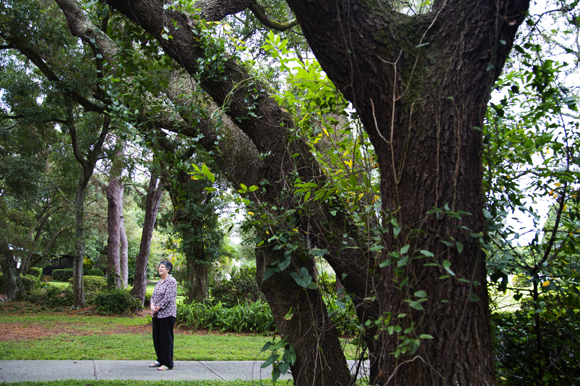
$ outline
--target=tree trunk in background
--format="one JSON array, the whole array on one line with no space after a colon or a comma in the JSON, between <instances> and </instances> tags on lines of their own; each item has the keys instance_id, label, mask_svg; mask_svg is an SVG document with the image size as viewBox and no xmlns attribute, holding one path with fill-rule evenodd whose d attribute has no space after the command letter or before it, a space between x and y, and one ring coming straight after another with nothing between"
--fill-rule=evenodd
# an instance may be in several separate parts
<instances>
[{"instance_id":1,"label":"tree trunk in background","mask_svg":"<svg viewBox=\"0 0 580 386\"><path fill-rule=\"evenodd\" d=\"M83 263L85 247L84 240L85 236L84 217L84 202L86 194L86 189L93 171L94 166L84 164L77 188L75 203L75 249L73 261L73 285L74 299L73 308L77 309L85 306L83 279Z\"/></svg>"},{"instance_id":2,"label":"tree trunk in background","mask_svg":"<svg viewBox=\"0 0 580 386\"><path fill-rule=\"evenodd\" d=\"M119 177L110 179L107 193L108 205L108 259L107 274L109 286L117 288L121 288L122 284L122 279L120 263L120 233L122 213L122 201L121 196L122 188Z\"/></svg>"},{"instance_id":3,"label":"tree trunk in background","mask_svg":"<svg viewBox=\"0 0 580 386\"><path fill-rule=\"evenodd\" d=\"M201 248L196 248L193 256L186 256L187 262L187 303L198 302L203 302L203 300L209 298L209 266L206 264L199 264L194 261L200 261L204 259L203 247Z\"/></svg>"},{"instance_id":4,"label":"tree trunk in background","mask_svg":"<svg viewBox=\"0 0 580 386\"><path fill-rule=\"evenodd\" d=\"M120 254L121 238L121 233L123 217L123 185L121 181L121 177L123 168L123 156L125 143L120 141L117 137L115 157L112 162L109 184L107 193L108 205L108 263L107 270L108 282L110 287L121 288L123 285L123 274L121 268Z\"/></svg>"},{"instance_id":5,"label":"tree trunk in background","mask_svg":"<svg viewBox=\"0 0 580 386\"><path fill-rule=\"evenodd\" d=\"M8 301L19 301L24 300L26 293L19 274L16 268L14 259L8 243L3 235L1 235L0 242L0 266L1 266L4 279L4 292L6 295Z\"/></svg>"},{"instance_id":6,"label":"tree trunk in background","mask_svg":"<svg viewBox=\"0 0 580 386\"><path fill-rule=\"evenodd\" d=\"M145 211L145 217L142 232L139 253L136 259L135 278L132 292L133 296L141 300L143 306L145 298L147 281L147 268L151 242L157 214L163 192L163 184L159 183L156 175L152 174L147 192Z\"/></svg>"},{"instance_id":7,"label":"tree trunk in background","mask_svg":"<svg viewBox=\"0 0 580 386\"><path fill-rule=\"evenodd\" d=\"M126 231L124 225L124 217L122 214L120 221L120 266L122 281L123 288L126 288L128 285L128 273L129 275L128 268L128 243Z\"/></svg>"}]
</instances>

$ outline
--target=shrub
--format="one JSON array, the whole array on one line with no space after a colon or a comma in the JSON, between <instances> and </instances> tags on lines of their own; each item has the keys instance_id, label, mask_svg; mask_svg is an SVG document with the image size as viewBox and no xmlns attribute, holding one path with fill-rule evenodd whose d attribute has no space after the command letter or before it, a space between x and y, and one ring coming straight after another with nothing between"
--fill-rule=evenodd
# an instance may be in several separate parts
<instances>
[{"instance_id":1,"label":"shrub","mask_svg":"<svg viewBox=\"0 0 580 386\"><path fill-rule=\"evenodd\" d=\"M492 314L493 339L498 385L505 386L519 386L539 384L541 377L542 384L558 386L579 384L580 376L580 318L578 313L572 309L551 309L547 307L541 314L536 314L535 310L499 313ZM538 348L538 338L536 334L535 319L538 315L541 320L541 352Z\"/></svg>"},{"instance_id":2,"label":"shrub","mask_svg":"<svg viewBox=\"0 0 580 386\"><path fill-rule=\"evenodd\" d=\"M97 311L106 314L121 314L129 312L134 312L142 308L140 301L132 296L129 290L121 289L113 289L98 294L95 298L95 304L97 307Z\"/></svg>"},{"instance_id":3,"label":"shrub","mask_svg":"<svg viewBox=\"0 0 580 386\"><path fill-rule=\"evenodd\" d=\"M39 279L31 275L20 275L25 291L27 292L37 287L39 283ZM5 286L4 277L2 273L0 273L0 293L5 293Z\"/></svg>"},{"instance_id":4,"label":"shrub","mask_svg":"<svg viewBox=\"0 0 580 386\"><path fill-rule=\"evenodd\" d=\"M63 289L55 286L47 285L46 287L45 294L44 305L51 308L60 307L68 307L72 306L74 302L74 298L73 289L71 285L68 286Z\"/></svg>"},{"instance_id":5,"label":"shrub","mask_svg":"<svg viewBox=\"0 0 580 386\"><path fill-rule=\"evenodd\" d=\"M52 275L55 281L66 282L70 279L73 278L73 269L71 268L68 268L64 269L56 269L52 271Z\"/></svg>"},{"instance_id":6,"label":"shrub","mask_svg":"<svg viewBox=\"0 0 580 386\"><path fill-rule=\"evenodd\" d=\"M38 277L31 275L21 275L21 279L26 292L30 291L38 287L39 281L40 281Z\"/></svg>"},{"instance_id":7,"label":"shrub","mask_svg":"<svg viewBox=\"0 0 580 386\"><path fill-rule=\"evenodd\" d=\"M41 278L42 274L42 268L36 267L30 267L28 270L28 275L31 275L36 277L39 279Z\"/></svg>"},{"instance_id":8,"label":"shrub","mask_svg":"<svg viewBox=\"0 0 580 386\"><path fill-rule=\"evenodd\" d=\"M89 269L87 272L87 276L97 276L104 277L104 273L102 270L98 269Z\"/></svg>"},{"instance_id":9,"label":"shrub","mask_svg":"<svg viewBox=\"0 0 580 386\"><path fill-rule=\"evenodd\" d=\"M192 329L205 328L211 330L215 329L224 331L241 332L256 332L261 333L277 331L269 305L259 300L253 303L241 302L232 307L227 307L220 302L214 305L209 302L204 303L178 304L176 322Z\"/></svg>"},{"instance_id":10,"label":"shrub","mask_svg":"<svg viewBox=\"0 0 580 386\"><path fill-rule=\"evenodd\" d=\"M250 268L242 268L235 272L229 280L223 280L219 283L215 283L212 289L212 296L215 301L225 303L229 305L233 305L243 301L251 302L255 302L259 300L264 301L265 297L258 287L255 276L256 274L256 270L255 266Z\"/></svg>"},{"instance_id":11,"label":"shrub","mask_svg":"<svg viewBox=\"0 0 580 386\"><path fill-rule=\"evenodd\" d=\"M85 293L95 293L107 290L107 279L102 276L83 276L83 284Z\"/></svg>"}]
</instances>

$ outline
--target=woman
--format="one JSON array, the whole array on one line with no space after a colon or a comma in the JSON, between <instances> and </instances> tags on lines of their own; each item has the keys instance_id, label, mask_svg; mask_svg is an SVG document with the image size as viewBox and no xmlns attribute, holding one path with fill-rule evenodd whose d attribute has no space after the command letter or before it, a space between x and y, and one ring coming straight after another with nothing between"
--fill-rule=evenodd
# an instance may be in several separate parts
<instances>
[{"instance_id":1,"label":"woman","mask_svg":"<svg viewBox=\"0 0 580 386\"><path fill-rule=\"evenodd\" d=\"M174 365L173 360L173 354L174 338L173 329L176 317L176 305L177 285L176 281L170 274L173 265L168 261L161 261L158 265L158 269L161 279L157 282L152 295L150 305L153 327L153 339L157 360L149 366L152 367L158 367L159 372L173 369Z\"/></svg>"}]
</instances>

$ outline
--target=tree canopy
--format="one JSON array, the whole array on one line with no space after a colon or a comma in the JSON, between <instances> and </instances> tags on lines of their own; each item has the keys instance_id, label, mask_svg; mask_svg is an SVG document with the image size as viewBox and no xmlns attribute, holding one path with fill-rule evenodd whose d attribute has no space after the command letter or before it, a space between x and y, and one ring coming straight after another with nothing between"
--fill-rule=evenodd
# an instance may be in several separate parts
<instances>
[{"instance_id":1,"label":"tree canopy","mask_svg":"<svg viewBox=\"0 0 580 386\"><path fill-rule=\"evenodd\" d=\"M354 383L319 288L314 258L325 258L353 302L360 327L361 356L370 359L370 384L495 384L487 263L493 280L505 280L515 272L527 271L535 290L565 269L565 259L551 271L544 269L562 251L575 248L575 212L570 211L577 188L576 123L567 123L557 117L574 109L576 98L553 80L559 64L538 58L532 41L516 42L518 30L528 15L529 0L507 1L436 0L427 2L310 0L304 1L207 0L163 2L155 0L53 1L4 1L0 7L0 42L4 67L15 73L3 89L6 107L3 122L26 122L27 116L73 133L77 121L90 155L98 157L94 139L125 124L135 128L153 149L170 133L178 140L189 136L214 163L197 166L196 178L212 181L218 169L241 197L256 248L257 280L270 305L286 349L279 366L290 367L296 384L349 385ZM538 196L549 192L558 197L544 235L526 250L506 242L506 212L526 205L519 177L534 176ZM509 60L523 64L522 70L509 73L496 83ZM567 52L575 51L550 33L542 38ZM503 90L505 97L487 107L493 87ZM182 185L176 194L185 190L187 174L173 181ZM558 4L569 12L576 10L577 2ZM211 195L216 188L200 185L200 194ZM575 278L558 288L575 288ZM514 46L519 56L508 59ZM75 147L76 160L84 160Z\"/></svg>"}]
</instances>

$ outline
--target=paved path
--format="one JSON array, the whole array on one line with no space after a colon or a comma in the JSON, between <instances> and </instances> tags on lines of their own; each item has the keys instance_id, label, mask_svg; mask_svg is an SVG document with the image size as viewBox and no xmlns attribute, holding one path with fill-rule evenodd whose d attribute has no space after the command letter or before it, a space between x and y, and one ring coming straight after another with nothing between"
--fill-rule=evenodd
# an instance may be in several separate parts
<instances>
[{"instance_id":1,"label":"paved path","mask_svg":"<svg viewBox=\"0 0 580 386\"><path fill-rule=\"evenodd\" d=\"M176 361L174 370L168 371L159 371L155 368L149 368L150 361L126 361L88 360L79 361L65 360L58 361L52 360L10 360L8 361L0 361L0 382L47 381L70 379L83 380L142 380L147 381L170 380L221 380L226 381L239 379L244 380L258 380L271 378L272 367L261 369L262 362L258 361L227 362L223 361ZM348 361L352 372L355 373L354 361ZM291 379L291 374L286 374L279 379Z\"/></svg>"}]
</instances>

